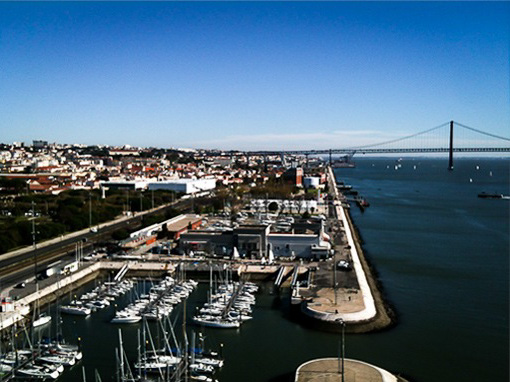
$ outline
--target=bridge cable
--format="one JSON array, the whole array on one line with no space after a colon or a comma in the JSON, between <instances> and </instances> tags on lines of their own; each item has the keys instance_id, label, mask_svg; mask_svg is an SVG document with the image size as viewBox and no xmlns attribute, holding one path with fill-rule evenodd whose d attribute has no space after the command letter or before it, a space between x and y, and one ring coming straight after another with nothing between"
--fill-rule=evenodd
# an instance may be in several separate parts
<instances>
[{"instance_id":1,"label":"bridge cable","mask_svg":"<svg viewBox=\"0 0 510 382\"><path fill-rule=\"evenodd\" d=\"M379 143L355 147L351 148L354 150L358 150L361 149L374 147L398 142L404 140L408 139L427 133L438 129L448 125L449 121L438 126L407 136L387 141Z\"/></svg>"},{"instance_id":2,"label":"bridge cable","mask_svg":"<svg viewBox=\"0 0 510 382\"><path fill-rule=\"evenodd\" d=\"M453 122L459 126L472 131L495 138L501 139L506 141L510 141L510 138L508 138L500 136L490 133L485 132L471 127L469 127L458 122Z\"/></svg>"}]
</instances>

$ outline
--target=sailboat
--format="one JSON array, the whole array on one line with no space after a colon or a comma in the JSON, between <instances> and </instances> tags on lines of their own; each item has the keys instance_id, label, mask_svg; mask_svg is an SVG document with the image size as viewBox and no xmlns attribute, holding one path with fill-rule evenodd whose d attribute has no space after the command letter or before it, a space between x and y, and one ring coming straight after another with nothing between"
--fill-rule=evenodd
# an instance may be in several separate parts
<instances>
[{"instance_id":1,"label":"sailboat","mask_svg":"<svg viewBox=\"0 0 510 382\"><path fill-rule=\"evenodd\" d=\"M44 314L40 314L40 303L38 279L37 270L37 255L34 255L34 277L36 285L36 295L37 295L34 306L34 316L33 327L39 327L45 325L51 321L51 316ZM32 219L32 225L33 245L36 249L36 243L35 238L36 232L35 227L35 208L33 200L32 202L32 215L34 219Z\"/></svg>"},{"instance_id":2,"label":"sailboat","mask_svg":"<svg viewBox=\"0 0 510 382\"><path fill-rule=\"evenodd\" d=\"M274 263L274 253L272 249L272 246L269 250L268 260L268 264L270 265Z\"/></svg>"},{"instance_id":3,"label":"sailboat","mask_svg":"<svg viewBox=\"0 0 510 382\"><path fill-rule=\"evenodd\" d=\"M51 316L40 312L40 303L39 290L37 278L36 276L36 292L37 296L36 300L34 304L34 318L33 325L32 323L33 328L40 327L47 324L52 320Z\"/></svg>"},{"instance_id":4,"label":"sailboat","mask_svg":"<svg viewBox=\"0 0 510 382\"><path fill-rule=\"evenodd\" d=\"M50 316L45 313L40 313L42 314L39 314L38 318L33 321L33 326L34 328L42 326L48 324L51 320L52 319L51 316Z\"/></svg>"}]
</instances>

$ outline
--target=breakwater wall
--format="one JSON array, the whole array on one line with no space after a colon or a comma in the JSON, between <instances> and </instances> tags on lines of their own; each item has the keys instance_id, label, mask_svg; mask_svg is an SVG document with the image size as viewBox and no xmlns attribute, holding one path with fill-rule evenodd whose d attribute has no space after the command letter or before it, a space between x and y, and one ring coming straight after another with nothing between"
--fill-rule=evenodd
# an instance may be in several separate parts
<instances>
[{"instance_id":1,"label":"breakwater wall","mask_svg":"<svg viewBox=\"0 0 510 382\"><path fill-rule=\"evenodd\" d=\"M347 241L350 248L350 254L363 299L364 308L357 312L343 313L339 311L323 311L315 309L313 303L306 302L301 305L301 309L304 314L311 319L319 321L329 329L336 330L334 329L341 326L337 323L341 320L346 324L349 332L366 332L383 329L392 325L394 316L386 303L385 303L381 293L378 288L378 284L366 259L361 246L361 242L351 218L348 210L342 206L341 201L343 197L338 190L334 173L331 167L328 167L327 175L329 184L334 197L334 206L337 217L341 221L344 228Z\"/></svg>"}]
</instances>

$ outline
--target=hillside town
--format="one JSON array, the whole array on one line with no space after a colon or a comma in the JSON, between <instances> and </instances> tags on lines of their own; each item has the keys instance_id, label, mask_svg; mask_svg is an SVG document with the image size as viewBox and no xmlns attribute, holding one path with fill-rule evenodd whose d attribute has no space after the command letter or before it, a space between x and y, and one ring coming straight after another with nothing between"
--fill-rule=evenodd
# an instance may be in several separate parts
<instances>
[{"instance_id":1,"label":"hillside town","mask_svg":"<svg viewBox=\"0 0 510 382\"><path fill-rule=\"evenodd\" d=\"M93 146L50 143L35 139L31 145L18 142L0 145L0 177L4 180L19 180L10 187L25 186L27 191L50 193L54 195L66 190L91 189L114 187L137 189L169 189L186 193L192 193L214 189L216 184L225 186L240 184L253 186L263 184L271 177L278 178L282 177L289 183L299 187L304 186L316 187L325 181L324 174L314 172L310 175L318 175L318 180L311 176L304 177L303 166L316 169L323 162L318 158L307 158L303 156L263 155L248 155L235 151L227 152L214 150L140 148L128 146L117 147L107 146Z\"/></svg>"},{"instance_id":2,"label":"hillside town","mask_svg":"<svg viewBox=\"0 0 510 382\"><path fill-rule=\"evenodd\" d=\"M264 222L261 212L283 212L309 215L318 213L326 195L324 191L326 184L325 161L319 157L277 154L271 155L233 151L174 149L74 145L51 143L35 139L31 145L17 143L0 145L0 200L1 252L81 229L96 226L120 216L128 216L175 201L192 197L191 213L226 213L236 218L238 213L247 208L259 213L259 224ZM34 238L30 224L32 217L37 219L39 234ZM127 238L126 232L116 235L117 240ZM178 211L170 213L160 218L172 218ZM277 199L286 203L270 203ZM155 218L148 223L157 222Z\"/></svg>"}]
</instances>

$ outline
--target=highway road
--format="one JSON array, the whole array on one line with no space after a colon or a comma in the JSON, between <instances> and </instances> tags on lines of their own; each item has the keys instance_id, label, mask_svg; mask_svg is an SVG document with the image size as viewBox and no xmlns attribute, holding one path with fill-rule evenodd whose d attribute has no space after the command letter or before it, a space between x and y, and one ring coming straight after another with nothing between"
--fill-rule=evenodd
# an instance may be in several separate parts
<instances>
[{"instance_id":1,"label":"highway road","mask_svg":"<svg viewBox=\"0 0 510 382\"><path fill-rule=\"evenodd\" d=\"M155 214L159 214L171 208L177 209L178 211L183 212L190 208L191 199L180 200L164 208L149 212L143 215L136 215L129 219L101 227L97 232L88 232L68 238L62 240L33 250L22 253L16 256L0 256L0 290L7 286L11 286L23 281L33 278L35 274L38 274L46 269L48 265L62 259L74 260L76 244L81 242L83 246L83 253L85 254L92 251L94 244L106 241L110 239L112 233L120 229L125 229L129 231L134 231L142 225L142 218ZM36 267L33 266L37 263Z\"/></svg>"}]
</instances>

